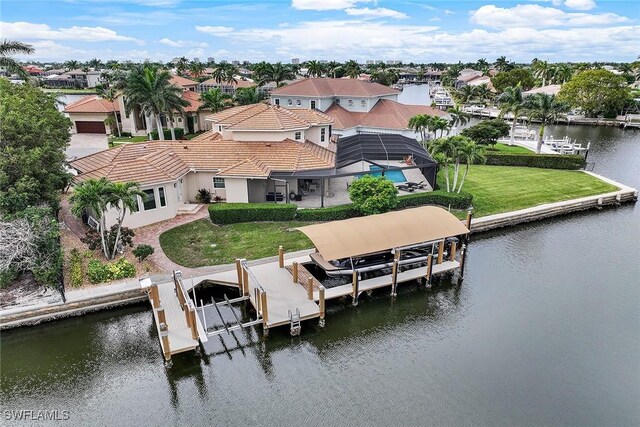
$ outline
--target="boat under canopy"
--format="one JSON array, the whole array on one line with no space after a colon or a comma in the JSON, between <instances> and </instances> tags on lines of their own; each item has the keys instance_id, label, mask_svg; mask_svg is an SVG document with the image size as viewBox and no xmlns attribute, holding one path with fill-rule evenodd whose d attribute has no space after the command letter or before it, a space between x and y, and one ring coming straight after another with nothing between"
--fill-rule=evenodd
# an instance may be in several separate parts
<instances>
[{"instance_id":1,"label":"boat under canopy","mask_svg":"<svg viewBox=\"0 0 640 427\"><path fill-rule=\"evenodd\" d=\"M405 247L467 234L469 231L461 221L444 209L432 206L419 207L386 213L318 224L297 228L310 239L323 259L328 261L351 257L355 257L391 249Z\"/></svg>"}]
</instances>

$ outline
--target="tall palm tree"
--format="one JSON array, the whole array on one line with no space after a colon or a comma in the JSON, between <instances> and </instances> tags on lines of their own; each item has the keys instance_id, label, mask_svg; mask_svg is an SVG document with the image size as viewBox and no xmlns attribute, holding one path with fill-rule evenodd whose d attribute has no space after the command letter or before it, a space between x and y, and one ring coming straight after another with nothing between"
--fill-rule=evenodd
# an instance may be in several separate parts
<instances>
[{"instance_id":1,"label":"tall palm tree","mask_svg":"<svg viewBox=\"0 0 640 427\"><path fill-rule=\"evenodd\" d=\"M238 88L234 96L234 101L236 105L248 105L257 103L263 100L265 96L263 92L258 92L257 87L250 87L246 88Z\"/></svg>"},{"instance_id":2,"label":"tall palm tree","mask_svg":"<svg viewBox=\"0 0 640 427\"><path fill-rule=\"evenodd\" d=\"M197 78L203 75L205 70L205 66L200 62L191 62L188 67L191 74L194 78Z\"/></svg>"},{"instance_id":3,"label":"tall palm tree","mask_svg":"<svg viewBox=\"0 0 640 427\"><path fill-rule=\"evenodd\" d=\"M99 97L108 101L113 104L115 103L119 94L116 88L112 86L111 87L107 87L100 85L96 85L96 92ZM113 119L115 123L117 131L119 137L121 136L121 132L117 116L117 111L116 113L115 109L111 112L113 115Z\"/></svg>"},{"instance_id":4,"label":"tall palm tree","mask_svg":"<svg viewBox=\"0 0 640 427\"><path fill-rule=\"evenodd\" d=\"M200 94L202 104L201 109L208 109L215 113L224 109L227 105L227 101L230 97L228 94L224 94L219 88L214 88Z\"/></svg>"},{"instance_id":5,"label":"tall palm tree","mask_svg":"<svg viewBox=\"0 0 640 427\"><path fill-rule=\"evenodd\" d=\"M449 121L443 118L439 117L433 117L432 121L431 122L431 129L435 130L434 131L434 135L439 129L440 133L441 138L442 137L444 133L447 129L449 125Z\"/></svg>"},{"instance_id":6,"label":"tall palm tree","mask_svg":"<svg viewBox=\"0 0 640 427\"><path fill-rule=\"evenodd\" d=\"M344 64L344 68L347 76L350 78L354 79L359 77L361 72L361 69L357 61L353 60L349 60Z\"/></svg>"},{"instance_id":7,"label":"tall palm tree","mask_svg":"<svg viewBox=\"0 0 640 427\"><path fill-rule=\"evenodd\" d=\"M145 198L146 194L142 191L137 183L133 182L117 182L108 184L106 196L108 201L108 205L116 210L116 221L117 229L116 236L113 248L109 248L110 250L111 259L116 255L120 239L122 224L126 215L127 211L133 211L137 209L138 203L138 197Z\"/></svg>"},{"instance_id":8,"label":"tall palm tree","mask_svg":"<svg viewBox=\"0 0 640 427\"><path fill-rule=\"evenodd\" d=\"M329 61L326 65L327 72L329 77L329 75L334 78L342 76L339 74L343 69L340 63L335 61Z\"/></svg>"},{"instance_id":9,"label":"tall palm tree","mask_svg":"<svg viewBox=\"0 0 640 427\"><path fill-rule=\"evenodd\" d=\"M553 73L553 66L546 61L538 60L532 65L534 77L542 79L542 86L545 86L547 81L552 77Z\"/></svg>"},{"instance_id":10,"label":"tall palm tree","mask_svg":"<svg viewBox=\"0 0 640 427\"><path fill-rule=\"evenodd\" d=\"M98 70L102 65L102 61L99 59L95 58L89 61L88 62L89 67L93 68L94 70Z\"/></svg>"},{"instance_id":11,"label":"tall palm tree","mask_svg":"<svg viewBox=\"0 0 640 427\"><path fill-rule=\"evenodd\" d=\"M545 126L556 121L560 114L568 111L568 106L556 100L554 95L550 95L541 93L537 93L527 98L525 102L525 110L530 120L531 119L535 119L540 121L540 126L536 150L539 155L543 142Z\"/></svg>"},{"instance_id":12,"label":"tall palm tree","mask_svg":"<svg viewBox=\"0 0 640 427\"><path fill-rule=\"evenodd\" d=\"M182 91L178 92L170 91L165 94L161 99L162 105L162 111L165 116L170 132L172 140L176 140L173 118L176 115L184 117L185 115L184 107L190 106L190 102L182 97ZM184 122L186 126L186 117Z\"/></svg>"},{"instance_id":13,"label":"tall palm tree","mask_svg":"<svg viewBox=\"0 0 640 427\"><path fill-rule=\"evenodd\" d=\"M220 85L222 82L226 80L226 74L225 69L221 66L220 65L214 69L211 75L215 82Z\"/></svg>"},{"instance_id":14,"label":"tall palm tree","mask_svg":"<svg viewBox=\"0 0 640 427\"><path fill-rule=\"evenodd\" d=\"M454 137L443 138L434 140L430 145L429 152L443 169L445 176L446 188L447 192L451 192L450 173L450 168L451 164L456 162L457 154L457 149L456 138L465 138L463 137L454 136Z\"/></svg>"},{"instance_id":15,"label":"tall palm tree","mask_svg":"<svg viewBox=\"0 0 640 427\"><path fill-rule=\"evenodd\" d=\"M427 139L427 135L432 125L434 117L429 115L423 114L419 114L410 118L408 124L408 128L420 134L421 140L423 143Z\"/></svg>"},{"instance_id":16,"label":"tall palm tree","mask_svg":"<svg viewBox=\"0 0 640 427\"><path fill-rule=\"evenodd\" d=\"M79 68L79 62L75 60L70 60L66 62L65 63L65 67L70 70L74 70Z\"/></svg>"},{"instance_id":17,"label":"tall palm tree","mask_svg":"<svg viewBox=\"0 0 640 427\"><path fill-rule=\"evenodd\" d=\"M0 44L0 66L9 72L17 74L26 81L30 76L17 61L10 56L17 54L32 54L35 50L31 45L20 42L8 40L3 40Z\"/></svg>"},{"instance_id":18,"label":"tall palm tree","mask_svg":"<svg viewBox=\"0 0 640 427\"><path fill-rule=\"evenodd\" d=\"M494 65L498 71L505 71L508 66L509 62L506 57L507 56L501 56L496 59Z\"/></svg>"},{"instance_id":19,"label":"tall palm tree","mask_svg":"<svg viewBox=\"0 0 640 427\"><path fill-rule=\"evenodd\" d=\"M475 66L478 71L482 71L484 75L488 70L489 68L489 64L486 58L481 58L476 62Z\"/></svg>"},{"instance_id":20,"label":"tall palm tree","mask_svg":"<svg viewBox=\"0 0 640 427\"><path fill-rule=\"evenodd\" d=\"M272 66L271 71L271 81L275 82L278 87L282 85L285 80L290 80L295 78L295 73L291 69L291 68L285 65L280 62L278 62Z\"/></svg>"},{"instance_id":21,"label":"tall palm tree","mask_svg":"<svg viewBox=\"0 0 640 427\"><path fill-rule=\"evenodd\" d=\"M185 57L184 56L179 58L178 59L175 63L176 68L177 72L181 74L185 72L188 68L189 64L189 60Z\"/></svg>"},{"instance_id":22,"label":"tall palm tree","mask_svg":"<svg viewBox=\"0 0 640 427\"><path fill-rule=\"evenodd\" d=\"M161 119L161 114L167 112L167 105L176 105L178 99L182 99L182 89L170 83L171 75L165 70L159 70L158 68L147 65L143 65L134 68L129 75L124 86L125 106L127 113L131 112L135 106L138 106L143 114L147 117L151 117L155 118L159 139L164 141L164 134Z\"/></svg>"},{"instance_id":23,"label":"tall palm tree","mask_svg":"<svg viewBox=\"0 0 640 427\"><path fill-rule=\"evenodd\" d=\"M462 104L468 103L472 100L473 100L476 95L476 87L474 86L466 85L461 88L455 92L456 96L460 101L460 103L464 103Z\"/></svg>"},{"instance_id":24,"label":"tall palm tree","mask_svg":"<svg viewBox=\"0 0 640 427\"><path fill-rule=\"evenodd\" d=\"M553 83L559 84L563 84L570 80L573 75L574 71L573 67L568 64L558 64L553 71L553 75L551 79Z\"/></svg>"},{"instance_id":25,"label":"tall palm tree","mask_svg":"<svg viewBox=\"0 0 640 427\"><path fill-rule=\"evenodd\" d=\"M307 75L310 77L321 77L324 72L324 69L323 64L316 60L312 60L307 62Z\"/></svg>"},{"instance_id":26,"label":"tall palm tree","mask_svg":"<svg viewBox=\"0 0 640 427\"><path fill-rule=\"evenodd\" d=\"M514 87L507 87L497 99L497 101L501 108L499 117L504 117L506 113L511 113L513 116L513 120L510 133L510 145L513 145L514 136L516 123L520 114L525 109L523 94L520 86L518 85Z\"/></svg>"},{"instance_id":27,"label":"tall palm tree","mask_svg":"<svg viewBox=\"0 0 640 427\"><path fill-rule=\"evenodd\" d=\"M80 217L87 211L91 211L92 216L98 221L101 240L101 245L106 258L110 259L110 250L107 246L106 239L106 227L105 214L109 200L106 196L110 185L109 181L105 177L98 179L90 179L82 182L75 186L69 200L71 205L71 210L74 215Z\"/></svg>"},{"instance_id":28,"label":"tall palm tree","mask_svg":"<svg viewBox=\"0 0 640 427\"><path fill-rule=\"evenodd\" d=\"M489 88L488 84L481 84L475 88L475 95L478 100L481 104L485 104L493 99L494 95L490 88Z\"/></svg>"},{"instance_id":29,"label":"tall palm tree","mask_svg":"<svg viewBox=\"0 0 640 427\"><path fill-rule=\"evenodd\" d=\"M223 69L224 69L224 79L225 83L227 83L231 85L235 83L237 83L237 79L234 77L239 74L239 70L238 67L232 64L226 64Z\"/></svg>"},{"instance_id":30,"label":"tall palm tree","mask_svg":"<svg viewBox=\"0 0 640 427\"><path fill-rule=\"evenodd\" d=\"M457 106L447 110L447 113L452 117L451 124L454 127L458 125L464 126L469 122L471 115L463 111Z\"/></svg>"},{"instance_id":31,"label":"tall palm tree","mask_svg":"<svg viewBox=\"0 0 640 427\"><path fill-rule=\"evenodd\" d=\"M457 193L461 192L463 185L469 171L470 165L476 163L483 163L486 161L485 152L485 148L471 140L469 140L462 143L458 150L460 161L465 164L465 169L458 188ZM456 191L454 184L454 191Z\"/></svg>"}]
</instances>

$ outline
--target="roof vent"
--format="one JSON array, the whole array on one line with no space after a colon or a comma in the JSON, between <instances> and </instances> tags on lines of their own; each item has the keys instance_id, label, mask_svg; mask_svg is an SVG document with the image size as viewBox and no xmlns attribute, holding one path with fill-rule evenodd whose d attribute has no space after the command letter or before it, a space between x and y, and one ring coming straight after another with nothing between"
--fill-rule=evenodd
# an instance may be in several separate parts
<instances>
[{"instance_id":1,"label":"roof vent","mask_svg":"<svg viewBox=\"0 0 640 427\"><path fill-rule=\"evenodd\" d=\"M184 144L183 149L188 149L188 147L189 146L185 145Z\"/></svg>"},{"instance_id":2,"label":"roof vent","mask_svg":"<svg viewBox=\"0 0 640 427\"><path fill-rule=\"evenodd\" d=\"M266 147L271 147L271 145L272 144L268 143L267 142Z\"/></svg>"},{"instance_id":3,"label":"roof vent","mask_svg":"<svg viewBox=\"0 0 640 427\"><path fill-rule=\"evenodd\" d=\"M169 152L168 155L171 156L175 155L175 153L173 152Z\"/></svg>"}]
</instances>

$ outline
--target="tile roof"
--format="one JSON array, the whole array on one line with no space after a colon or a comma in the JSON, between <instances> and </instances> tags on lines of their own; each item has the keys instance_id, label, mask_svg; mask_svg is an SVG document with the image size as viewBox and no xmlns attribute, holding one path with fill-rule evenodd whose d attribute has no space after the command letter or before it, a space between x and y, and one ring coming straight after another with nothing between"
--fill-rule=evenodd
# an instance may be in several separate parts
<instances>
[{"instance_id":1,"label":"tile roof","mask_svg":"<svg viewBox=\"0 0 640 427\"><path fill-rule=\"evenodd\" d=\"M329 124L333 123L333 119L329 116L316 110L294 109L289 109L274 105L263 103L259 103L250 105L235 107L207 116L206 120L219 124L226 125L228 130L279 130L307 128L319 124Z\"/></svg>"},{"instance_id":2,"label":"tile roof","mask_svg":"<svg viewBox=\"0 0 640 427\"><path fill-rule=\"evenodd\" d=\"M172 75L169 81L172 85L178 86L183 88L197 85L199 83L198 82L176 75Z\"/></svg>"},{"instance_id":3,"label":"tile roof","mask_svg":"<svg viewBox=\"0 0 640 427\"><path fill-rule=\"evenodd\" d=\"M70 113L110 113L114 111L119 111L119 106L117 102L111 102L101 98L96 95L88 95L66 106L63 112Z\"/></svg>"},{"instance_id":4,"label":"tile roof","mask_svg":"<svg viewBox=\"0 0 640 427\"><path fill-rule=\"evenodd\" d=\"M218 83L215 78L211 78L201 83L201 85L208 86L231 86L235 88L245 88L258 86L255 82L251 80L239 78L232 82L224 82Z\"/></svg>"},{"instance_id":5,"label":"tile roof","mask_svg":"<svg viewBox=\"0 0 640 427\"><path fill-rule=\"evenodd\" d=\"M408 123L411 117L420 114L424 114L441 117L445 117L449 114L441 110L429 106L419 105L411 105L403 104L390 100L383 99L378 101L372 109L368 112L352 112L335 103L324 113L331 116L335 119L334 126L335 129L347 129L359 126L390 129L407 129Z\"/></svg>"},{"instance_id":6,"label":"tile roof","mask_svg":"<svg viewBox=\"0 0 640 427\"><path fill-rule=\"evenodd\" d=\"M135 144L128 144L80 158L69 164L81 173L75 178L79 181L90 178L105 177L113 181L134 181L144 185L174 180L193 170L216 171L218 176L229 176L268 177L272 171L283 172L292 172L333 168L335 163L335 150L327 149L308 141L298 142L288 139L278 142L268 142L258 141L252 142L223 140L218 133L207 132L189 141L153 141Z\"/></svg>"},{"instance_id":7,"label":"tile roof","mask_svg":"<svg viewBox=\"0 0 640 427\"><path fill-rule=\"evenodd\" d=\"M343 96L366 97L371 97L387 95L394 95L400 93L400 91L378 83L368 82L356 79L313 78L305 78L284 86L274 89L270 94L275 95L306 96L326 97Z\"/></svg>"},{"instance_id":8,"label":"tile roof","mask_svg":"<svg viewBox=\"0 0 640 427\"><path fill-rule=\"evenodd\" d=\"M203 104L198 93L191 91L183 91L182 98L188 101L191 105L184 107L184 112L194 112L198 111Z\"/></svg>"}]
</instances>

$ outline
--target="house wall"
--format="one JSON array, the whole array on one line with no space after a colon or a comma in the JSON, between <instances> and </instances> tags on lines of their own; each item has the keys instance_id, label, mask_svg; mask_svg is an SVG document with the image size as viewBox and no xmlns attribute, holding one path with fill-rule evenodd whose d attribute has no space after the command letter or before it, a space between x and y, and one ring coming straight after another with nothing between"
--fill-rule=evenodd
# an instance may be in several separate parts
<instances>
[{"instance_id":1,"label":"house wall","mask_svg":"<svg viewBox=\"0 0 640 427\"><path fill-rule=\"evenodd\" d=\"M77 130L75 121L88 121L103 122L108 117L108 113L67 113L69 117L73 124L71 132L75 134ZM107 133L111 133L109 125L105 125Z\"/></svg>"},{"instance_id":2,"label":"house wall","mask_svg":"<svg viewBox=\"0 0 640 427\"><path fill-rule=\"evenodd\" d=\"M313 126L306 131L306 139L324 147L328 146L330 140L329 131L330 126ZM321 129L325 128L325 138L324 142L321 142Z\"/></svg>"},{"instance_id":3,"label":"house wall","mask_svg":"<svg viewBox=\"0 0 640 427\"><path fill-rule=\"evenodd\" d=\"M326 111L330 107L334 100L331 96L327 98L317 97L291 96L279 95L271 95L271 104L276 105L276 99L279 99L279 105L288 108L296 108L311 109L311 101L315 101L316 105L315 108L321 111Z\"/></svg>"},{"instance_id":4,"label":"house wall","mask_svg":"<svg viewBox=\"0 0 640 427\"><path fill-rule=\"evenodd\" d=\"M307 136L307 130L301 130L297 131L240 131L232 132L226 131L227 136L223 130L223 137L231 139L235 141L269 141L280 142L287 138L295 140L295 133L300 131L301 135L300 141L304 141Z\"/></svg>"},{"instance_id":5,"label":"house wall","mask_svg":"<svg viewBox=\"0 0 640 427\"><path fill-rule=\"evenodd\" d=\"M227 202L242 203L249 203L249 196L247 180L246 178L225 178L226 191L227 195Z\"/></svg>"},{"instance_id":6,"label":"house wall","mask_svg":"<svg viewBox=\"0 0 640 427\"><path fill-rule=\"evenodd\" d=\"M174 183L166 183L161 185L141 186L141 190L154 189L154 195L156 202L156 208L154 209L145 211L141 200L139 200L139 212L128 212L124 219L123 226L130 228L136 228L172 218L176 216L178 207L177 192ZM117 211L111 208L106 214L105 219L108 228L117 223ZM166 206L161 208L158 188L164 188L165 194Z\"/></svg>"},{"instance_id":7,"label":"house wall","mask_svg":"<svg viewBox=\"0 0 640 427\"><path fill-rule=\"evenodd\" d=\"M195 200L198 190L204 188L208 189L211 193L212 199L216 196L226 199L227 193L227 189L214 188L213 179L215 172L193 172L186 175L185 178L184 192L185 200L187 200L191 203L195 203Z\"/></svg>"}]
</instances>

